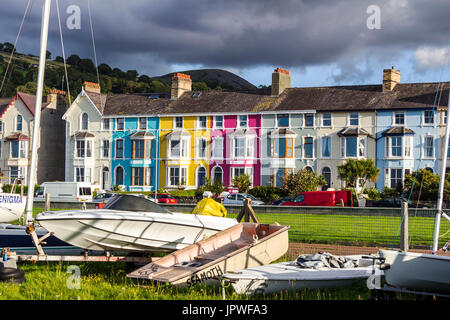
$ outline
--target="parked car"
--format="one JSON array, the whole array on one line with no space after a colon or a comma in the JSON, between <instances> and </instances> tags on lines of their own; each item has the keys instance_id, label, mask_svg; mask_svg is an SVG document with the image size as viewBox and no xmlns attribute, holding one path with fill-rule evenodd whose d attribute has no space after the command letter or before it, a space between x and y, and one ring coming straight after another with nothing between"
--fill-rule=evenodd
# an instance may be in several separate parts
<instances>
[{"instance_id":1,"label":"parked car","mask_svg":"<svg viewBox=\"0 0 450 320\"><path fill-rule=\"evenodd\" d=\"M293 201L294 198L295 200L295 196L286 196L288 197L284 197L280 199L276 200L272 202L272 205L280 205L285 202Z\"/></svg>"},{"instance_id":2,"label":"parked car","mask_svg":"<svg viewBox=\"0 0 450 320\"><path fill-rule=\"evenodd\" d=\"M172 195L169 193L157 193L156 197L157 201L157 203L171 204L175 204L177 203L177 199ZM147 198L153 201L155 197L152 193L148 195Z\"/></svg>"},{"instance_id":3,"label":"parked car","mask_svg":"<svg viewBox=\"0 0 450 320\"><path fill-rule=\"evenodd\" d=\"M303 192L298 195L292 200L281 203L281 205L288 206L341 206L342 204L349 207L353 206L352 192L347 190L343 190L339 191L319 191Z\"/></svg>"},{"instance_id":4,"label":"parked car","mask_svg":"<svg viewBox=\"0 0 450 320\"><path fill-rule=\"evenodd\" d=\"M92 200L93 203L101 203L105 202L105 203L116 193L106 192L104 193L100 193L95 196Z\"/></svg>"},{"instance_id":5,"label":"parked car","mask_svg":"<svg viewBox=\"0 0 450 320\"><path fill-rule=\"evenodd\" d=\"M380 200L374 201L367 201L366 206L367 207L385 207L398 208L402 206L402 202L407 200L399 197L387 197L389 198L384 198ZM416 202L408 201L408 207L411 208L427 208L427 206L421 203L417 204Z\"/></svg>"},{"instance_id":6,"label":"parked car","mask_svg":"<svg viewBox=\"0 0 450 320\"><path fill-rule=\"evenodd\" d=\"M250 198L252 202L250 203L253 205L264 205L263 201L249 194L243 193L231 193L225 196L224 195L223 205L243 205L243 203L246 198Z\"/></svg>"}]
</instances>

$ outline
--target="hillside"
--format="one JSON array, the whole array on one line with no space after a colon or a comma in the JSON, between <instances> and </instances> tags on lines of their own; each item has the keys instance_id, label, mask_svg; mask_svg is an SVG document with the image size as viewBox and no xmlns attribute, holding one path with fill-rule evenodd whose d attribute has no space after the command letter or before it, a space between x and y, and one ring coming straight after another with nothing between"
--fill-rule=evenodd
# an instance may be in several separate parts
<instances>
[{"instance_id":1,"label":"hillside","mask_svg":"<svg viewBox=\"0 0 450 320\"><path fill-rule=\"evenodd\" d=\"M123 71L118 67L113 68L101 62L98 67L101 88L103 93L135 93L170 92L170 81L173 73L155 77L150 77L144 74L140 75L136 70ZM38 57L16 52L5 79L4 89L0 93L0 97L10 97L14 95L17 89L27 93L34 93L38 67ZM193 82L193 90L225 89L234 91L246 89L252 89L256 87L244 79L228 71L217 69L204 69L200 70L179 71L190 75ZM97 72L94 64L91 59L81 58L77 55L72 55L67 58L69 84L72 97L76 97L80 91L83 81L97 82ZM45 76L45 83L46 89L55 88L67 91L64 73L64 61L62 57L50 58L52 53L48 52ZM10 52L5 44L0 43L0 84L3 79L10 56Z\"/></svg>"},{"instance_id":2,"label":"hillside","mask_svg":"<svg viewBox=\"0 0 450 320\"><path fill-rule=\"evenodd\" d=\"M228 71L219 69L200 69L202 70L197 70L179 71L181 72L190 75L193 82L202 82L206 83L209 88L215 88L219 86L224 89L236 90L253 89L257 88L252 84L244 79ZM165 75L157 77L153 77L153 79L160 80L166 84L170 84L173 73L170 73Z\"/></svg>"}]
</instances>

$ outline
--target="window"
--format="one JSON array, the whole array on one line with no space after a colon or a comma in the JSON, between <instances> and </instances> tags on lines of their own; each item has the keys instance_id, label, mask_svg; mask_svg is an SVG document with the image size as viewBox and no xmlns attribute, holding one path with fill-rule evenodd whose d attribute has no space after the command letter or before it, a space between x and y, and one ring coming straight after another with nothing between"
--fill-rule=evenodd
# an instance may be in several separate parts
<instances>
[{"instance_id":1,"label":"window","mask_svg":"<svg viewBox=\"0 0 450 320\"><path fill-rule=\"evenodd\" d=\"M313 137L304 137L304 158L313 158Z\"/></svg>"},{"instance_id":2,"label":"window","mask_svg":"<svg viewBox=\"0 0 450 320\"><path fill-rule=\"evenodd\" d=\"M123 167L119 166L117 167L116 168L116 184L119 185L124 185L124 171Z\"/></svg>"},{"instance_id":3,"label":"window","mask_svg":"<svg viewBox=\"0 0 450 320\"><path fill-rule=\"evenodd\" d=\"M169 143L169 157L178 158L187 158L188 146L189 141L186 139L171 139Z\"/></svg>"},{"instance_id":4,"label":"window","mask_svg":"<svg viewBox=\"0 0 450 320\"><path fill-rule=\"evenodd\" d=\"M402 173L403 174L402 169L390 169L390 186L391 188L395 188L400 184L402 183L403 179Z\"/></svg>"},{"instance_id":5,"label":"window","mask_svg":"<svg viewBox=\"0 0 450 320\"><path fill-rule=\"evenodd\" d=\"M328 167L324 167L322 170L322 175L326 183L326 185L324 186L327 190L331 185L331 169Z\"/></svg>"},{"instance_id":6,"label":"window","mask_svg":"<svg viewBox=\"0 0 450 320\"><path fill-rule=\"evenodd\" d=\"M247 115L239 115L238 118L238 127L247 127L248 123L248 119Z\"/></svg>"},{"instance_id":7,"label":"window","mask_svg":"<svg viewBox=\"0 0 450 320\"><path fill-rule=\"evenodd\" d=\"M332 124L332 118L331 113L326 113L322 114L322 126L326 127L330 127Z\"/></svg>"},{"instance_id":8,"label":"window","mask_svg":"<svg viewBox=\"0 0 450 320\"><path fill-rule=\"evenodd\" d=\"M425 110L424 113L424 124L426 125L430 125L434 124L434 114L433 110Z\"/></svg>"},{"instance_id":9,"label":"window","mask_svg":"<svg viewBox=\"0 0 450 320\"><path fill-rule=\"evenodd\" d=\"M141 167L132 167L131 170L132 175L131 176L131 185L134 186L150 186L151 184L151 177L152 173L151 168L145 167L147 168Z\"/></svg>"},{"instance_id":10,"label":"window","mask_svg":"<svg viewBox=\"0 0 450 320\"><path fill-rule=\"evenodd\" d=\"M183 167L170 167L168 168L169 186L173 186L184 185L186 184L186 174L187 168Z\"/></svg>"},{"instance_id":11,"label":"window","mask_svg":"<svg viewBox=\"0 0 450 320\"><path fill-rule=\"evenodd\" d=\"M85 182L92 182L92 169L90 168L85 168Z\"/></svg>"},{"instance_id":12,"label":"window","mask_svg":"<svg viewBox=\"0 0 450 320\"><path fill-rule=\"evenodd\" d=\"M251 167L232 167L231 170L231 178L232 180L237 177L245 174L249 176L252 183L253 179L253 168Z\"/></svg>"},{"instance_id":13,"label":"window","mask_svg":"<svg viewBox=\"0 0 450 320\"><path fill-rule=\"evenodd\" d=\"M341 138L341 157L343 158L356 157L366 157L366 138L364 137L360 137L353 136L349 137L345 137Z\"/></svg>"},{"instance_id":14,"label":"window","mask_svg":"<svg viewBox=\"0 0 450 320\"><path fill-rule=\"evenodd\" d=\"M75 181L78 182L84 182L85 180L85 168L83 167L75 167Z\"/></svg>"},{"instance_id":15,"label":"window","mask_svg":"<svg viewBox=\"0 0 450 320\"><path fill-rule=\"evenodd\" d=\"M144 158L149 159L151 158L152 150L152 141L149 139L135 139L133 140L132 141L132 158L137 159L142 159Z\"/></svg>"},{"instance_id":16,"label":"window","mask_svg":"<svg viewBox=\"0 0 450 320\"><path fill-rule=\"evenodd\" d=\"M143 117L140 117L138 121L139 121L139 129L142 130L146 130L147 128L147 118Z\"/></svg>"},{"instance_id":17,"label":"window","mask_svg":"<svg viewBox=\"0 0 450 320\"><path fill-rule=\"evenodd\" d=\"M219 181L219 182L223 183L223 171L221 167L218 166L214 168L213 173L213 182Z\"/></svg>"},{"instance_id":18,"label":"window","mask_svg":"<svg viewBox=\"0 0 450 320\"><path fill-rule=\"evenodd\" d=\"M207 117L205 116L199 116L198 119L198 128L207 128Z\"/></svg>"},{"instance_id":19,"label":"window","mask_svg":"<svg viewBox=\"0 0 450 320\"><path fill-rule=\"evenodd\" d=\"M9 176L10 184L13 184L17 178L22 177L23 177L24 168L23 168L16 166L12 166L10 167L9 168Z\"/></svg>"},{"instance_id":20,"label":"window","mask_svg":"<svg viewBox=\"0 0 450 320\"><path fill-rule=\"evenodd\" d=\"M23 119L21 115L17 115L16 122L16 131L20 132L22 131Z\"/></svg>"},{"instance_id":21,"label":"window","mask_svg":"<svg viewBox=\"0 0 450 320\"><path fill-rule=\"evenodd\" d=\"M205 184L206 174L206 169L203 167L199 167L197 170L197 187L203 186Z\"/></svg>"},{"instance_id":22,"label":"window","mask_svg":"<svg viewBox=\"0 0 450 320\"><path fill-rule=\"evenodd\" d=\"M272 153L272 157L281 158L293 158L293 138L279 138L277 139L273 139Z\"/></svg>"},{"instance_id":23,"label":"window","mask_svg":"<svg viewBox=\"0 0 450 320\"><path fill-rule=\"evenodd\" d=\"M79 158L88 158L92 157L92 141L90 140L76 140L76 157Z\"/></svg>"},{"instance_id":24,"label":"window","mask_svg":"<svg viewBox=\"0 0 450 320\"><path fill-rule=\"evenodd\" d=\"M110 119L103 119L103 130L108 131L110 130Z\"/></svg>"},{"instance_id":25,"label":"window","mask_svg":"<svg viewBox=\"0 0 450 320\"><path fill-rule=\"evenodd\" d=\"M404 125L405 123L405 113L403 112L395 112L394 115L394 124L397 125Z\"/></svg>"},{"instance_id":26,"label":"window","mask_svg":"<svg viewBox=\"0 0 450 320\"><path fill-rule=\"evenodd\" d=\"M175 123L174 127L177 128L183 128L183 117L175 117Z\"/></svg>"},{"instance_id":27,"label":"window","mask_svg":"<svg viewBox=\"0 0 450 320\"><path fill-rule=\"evenodd\" d=\"M197 158L203 159L206 158L207 148L207 141L204 139L198 139L197 142Z\"/></svg>"},{"instance_id":28,"label":"window","mask_svg":"<svg viewBox=\"0 0 450 320\"><path fill-rule=\"evenodd\" d=\"M213 146L212 147L212 158L223 158L223 138L219 137L215 137L217 138L213 138L212 142Z\"/></svg>"},{"instance_id":29,"label":"window","mask_svg":"<svg viewBox=\"0 0 450 320\"><path fill-rule=\"evenodd\" d=\"M10 147L11 147L10 153L10 157L15 159L22 158L20 159L26 158L26 148L27 144L26 141L22 141L11 141Z\"/></svg>"},{"instance_id":30,"label":"window","mask_svg":"<svg viewBox=\"0 0 450 320\"><path fill-rule=\"evenodd\" d=\"M215 116L214 119L214 127L217 128L223 128L223 116Z\"/></svg>"},{"instance_id":31,"label":"window","mask_svg":"<svg viewBox=\"0 0 450 320\"><path fill-rule=\"evenodd\" d=\"M110 141L108 140L103 140L102 143L102 154L101 152L102 158L109 158L110 148Z\"/></svg>"},{"instance_id":32,"label":"window","mask_svg":"<svg viewBox=\"0 0 450 320\"><path fill-rule=\"evenodd\" d=\"M305 113L307 114L304 114L304 126L307 127L313 127L314 125L314 114L309 113Z\"/></svg>"},{"instance_id":33,"label":"window","mask_svg":"<svg viewBox=\"0 0 450 320\"><path fill-rule=\"evenodd\" d=\"M253 158L254 138L252 137L235 137L233 141L234 141L234 153L233 151L234 158Z\"/></svg>"},{"instance_id":34,"label":"window","mask_svg":"<svg viewBox=\"0 0 450 320\"><path fill-rule=\"evenodd\" d=\"M385 154L386 157L411 157L411 155L412 137L408 136L391 136L386 139L386 143Z\"/></svg>"},{"instance_id":35,"label":"window","mask_svg":"<svg viewBox=\"0 0 450 320\"><path fill-rule=\"evenodd\" d=\"M122 131L124 130L124 118L117 118L116 120L116 124L117 130Z\"/></svg>"},{"instance_id":36,"label":"window","mask_svg":"<svg viewBox=\"0 0 450 320\"><path fill-rule=\"evenodd\" d=\"M3 123L4 122L0 121L0 132L3 132Z\"/></svg>"},{"instance_id":37,"label":"window","mask_svg":"<svg viewBox=\"0 0 450 320\"><path fill-rule=\"evenodd\" d=\"M278 113L277 118L278 127L289 127L289 114L279 114Z\"/></svg>"},{"instance_id":38,"label":"window","mask_svg":"<svg viewBox=\"0 0 450 320\"><path fill-rule=\"evenodd\" d=\"M433 149L434 138L431 136L427 136L425 137L424 138L424 157L431 158L434 156L434 147Z\"/></svg>"},{"instance_id":39,"label":"window","mask_svg":"<svg viewBox=\"0 0 450 320\"><path fill-rule=\"evenodd\" d=\"M448 115L448 111L447 109L444 113L444 117L443 115L444 119L443 117L444 124L447 124Z\"/></svg>"},{"instance_id":40,"label":"window","mask_svg":"<svg viewBox=\"0 0 450 320\"><path fill-rule=\"evenodd\" d=\"M124 158L124 140L122 139L117 139L116 142L116 150L115 152L116 158Z\"/></svg>"},{"instance_id":41,"label":"window","mask_svg":"<svg viewBox=\"0 0 450 320\"><path fill-rule=\"evenodd\" d=\"M89 122L88 115L87 113L83 113L81 119L81 130L83 131L87 131L88 129L88 124Z\"/></svg>"},{"instance_id":42,"label":"window","mask_svg":"<svg viewBox=\"0 0 450 320\"><path fill-rule=\"evenodd\" d=\"M321 138L321 154L322 158L327 158L331 157L331 137L329 136L325 136Z\"/></svg>"},{"instance_id":43,"label":"window","mask_svg":"<svg viewBox=\"0 0 450 320\"><path fill-rule=\"evenodd\" d=\"M350 113L349 116L349 125L352 126L359 126L359 113Z\"/></svg>"}]
</instances>

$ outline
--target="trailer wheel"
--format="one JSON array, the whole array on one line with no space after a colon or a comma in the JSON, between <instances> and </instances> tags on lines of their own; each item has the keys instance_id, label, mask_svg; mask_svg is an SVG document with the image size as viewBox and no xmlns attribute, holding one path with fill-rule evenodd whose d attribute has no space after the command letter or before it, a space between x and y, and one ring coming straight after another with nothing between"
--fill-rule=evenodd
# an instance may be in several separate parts
<instances>
[{"instance_id":1,"label":"trailer wheel","mask_svg":"<svg viewBox=\"0 0 450 320\"><path fill-rule=\"evenodd\" d=\"M19 284L23 282L25 279L25 272L22 270L17 268L10 268L6 267L0 269L0 281L2 282L15 283Z\"/></svg>"}]
</instances>

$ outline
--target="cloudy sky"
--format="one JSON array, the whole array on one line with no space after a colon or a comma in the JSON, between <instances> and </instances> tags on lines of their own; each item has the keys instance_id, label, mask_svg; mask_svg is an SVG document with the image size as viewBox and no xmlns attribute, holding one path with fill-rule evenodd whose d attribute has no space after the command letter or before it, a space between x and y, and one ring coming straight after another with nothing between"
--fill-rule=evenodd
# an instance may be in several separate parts
<instances>
[{"instance_id":1,"label":"cloudy sky","mask_svg":"<svg viewBox=\"0 0 450 320\"><path fill-rule=\"evenodd\" d=\"M225 0L90 0L91 13L98 61L126 70L135 69L141 74L155 76L175 71L205 68L221 68L236 73L256 85L270 85L273 68L282 67L290 70L294 87L381 83L383 68L394 67L402 72L402 82L425 82L450 81L450 70L447 66L450 41L450 0ZM66 54L78 54L82 57L94 58L89 19L88 0L59 0ZM0 0L0 42L14 42L29 0ZM33 4L18 41L18 52L39 54L40 19L43 0L31 0ZM54 57L58 55L62 56L55 0L53 2L48 46ZM80 28L69 29L68 24L76 22L72 11L66 12L74 5L80 8Z\"/></svg>"}]
</instances>

